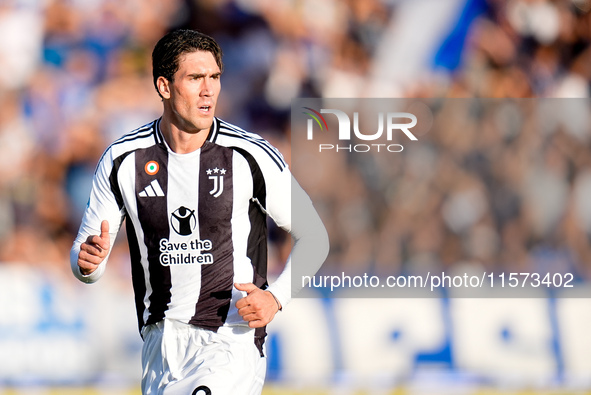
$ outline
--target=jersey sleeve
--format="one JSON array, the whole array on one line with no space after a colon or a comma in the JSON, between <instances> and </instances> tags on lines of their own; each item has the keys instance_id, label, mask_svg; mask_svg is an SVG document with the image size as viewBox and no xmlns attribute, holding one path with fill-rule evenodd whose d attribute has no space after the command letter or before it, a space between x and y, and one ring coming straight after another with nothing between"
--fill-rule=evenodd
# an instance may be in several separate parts
<instances>
[{"instance_id":1,"label":"jersey sleeve","mask_svg":"<svg viewBox=\"0 0 591 395\"><path fill-rule=\"evenodd\" d=\"M328 235L320 217L313 205L311 199L292 175L287 167L283 171L270 180L267 187L267 213L275 222L278 226L290 233L294 242L291 252L284 269L276 280L267 288L279 301L283 307L290 301L292 296L299 292L302 287L296 278L297 287L292 287L292 272L297 273L298 277L304 276L313 276L321 266L328 255L329 247ZM297 268L292 268L292 265L297 265Z\"/></svg>"},{"instance_id":2,"label":"jersey sleeve","mask_svg":"<svg viewBox=\"0 0 591 395\"><path fill-rule=\"evenodd\" d=\"M116 237L124 217L124 211L123 207L120 208L111 186L110 174L113 169L113 164L112 151L108 149L99 162L93 180L89 199L77 236L70 251L70 263L73 274L81 281L87 283L95 283L104 273L109 255L108 255L95 271L89 275L83 275L80 271L77 262L81 244L86 241L89 236L96 235L100 235L101 223L104 219L109 222L109 230L111 247L109 253L112 249Z\"/></svg>"}]
</instances>

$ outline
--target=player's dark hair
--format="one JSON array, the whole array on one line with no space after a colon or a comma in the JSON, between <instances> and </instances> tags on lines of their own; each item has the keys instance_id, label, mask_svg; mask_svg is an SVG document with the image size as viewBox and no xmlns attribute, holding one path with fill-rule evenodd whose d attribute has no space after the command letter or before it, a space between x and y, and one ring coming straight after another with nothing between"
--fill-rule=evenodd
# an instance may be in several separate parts
<instances>
[{"instance_id":1,"label":"player's dark hair","mask_svg":"<svg viewBox=\"0 0 591 395\"><path fill-rule=\"evenodd\" d=\"M211 37L207 35L193 30L184 29L180 29L168 33L159 40L154 48L152 55L153 81L158 95L162 98L158 89L157 83L157 79L161 76L172 82L174 78L174 74L178 71L180 56L184 54L199 51L204 51L211 52L221 72L223 71L222 50L216 41Z\"/></svg>"}]
</instances>

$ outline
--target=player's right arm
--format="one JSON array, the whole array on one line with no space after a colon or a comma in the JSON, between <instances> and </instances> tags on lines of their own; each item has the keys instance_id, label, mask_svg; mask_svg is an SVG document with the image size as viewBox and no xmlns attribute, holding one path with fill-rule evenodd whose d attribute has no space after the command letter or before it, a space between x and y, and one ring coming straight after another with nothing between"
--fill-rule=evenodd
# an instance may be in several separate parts
<instances>
[{"instance_id":1,"label":"player's right arm","mask_svg":"<svg viewBox=\"0 0 591 395\"><path fill-rule=\"evenodd\" d=\"M70 263L73 274L81 281L88 283L96 282L102 276L117 233L123 218L124 210L120 208L112 188L110 175L113 170L112 152L110 148L102 157L97 167L93 180L89 201L86 208L78 234L73 244L70 254Z\"/></svg>"},{"instance_id":2,"label":"player's right arm","mask_svg":"<svg viewBox=\"0 0 591 395\"><path fill-rule=\"evenodd\" d=\"M87 276L93 273L100 265L107 256L110 249L109 223L105 219L101 224L101 231L100 235L94 235L88 236L87 240L80 245L80 249L78 256L77 264L82 275Z\"/></svg>"}]
</instances>

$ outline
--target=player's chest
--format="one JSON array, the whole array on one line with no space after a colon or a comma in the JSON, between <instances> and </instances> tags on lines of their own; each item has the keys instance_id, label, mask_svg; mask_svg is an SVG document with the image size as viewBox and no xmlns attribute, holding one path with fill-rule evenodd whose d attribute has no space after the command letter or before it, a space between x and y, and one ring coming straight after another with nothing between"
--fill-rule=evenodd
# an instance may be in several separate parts
<instances>
[{"instance_id":1,"label":"player's chest","mask_svg":"<svg viewBox=\"0 0 591 395\"><path fill-rule=\"evenodd\" d=\"M189 235L198 224L213 226L217 226L223 222L230 222L234 216L246 214L252 193L252 177L249 169L229 148L213 149L207 149L187 155L173 155L162 149L149 149L136 152L133 165L129 164L130 178L127 188L126 199L128 207L138 218L142 225L151 228L167 228L181 235Z\"/></svg>"}]
</instances>

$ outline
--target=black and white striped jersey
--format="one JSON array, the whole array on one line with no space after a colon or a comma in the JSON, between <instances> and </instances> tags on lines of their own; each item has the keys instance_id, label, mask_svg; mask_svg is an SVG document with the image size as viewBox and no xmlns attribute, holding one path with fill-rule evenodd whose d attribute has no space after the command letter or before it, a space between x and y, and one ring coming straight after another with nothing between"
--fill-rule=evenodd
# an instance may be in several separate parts
<instances>
[{"instance_id":1,"label":"black and white striped jersey","mask_svg":"<svg viewBox=\"0 0 591 395\"><path fill-rule=\"evenodd\" d=\"M170 149L159 130L159 119L122 137L108 147L98 164L88 205L71 253L71 266L76 277L85 282L95 282L103 275L106 265L106 260L90 276L83 276L76 265L81 243L90 235L100 234L101 220L109 220L112 244L121 224L125 218L131 258L132 277L139 328L166 318L213 330L222 326L247 325L237 313L235 302L245 295L233 287L233 283L252 282L263 289L267 288L266 215L270 216L279 226L292 233L291 212L291 189L300 187L295 183L281 154L263 138L215 118L206 142L199 150L186 154L177 154ZM269 289L284 306L291 298L290 261L284 271ZM307 232L303 230L294 233L296 242Z\"/></svg>"}]
</instances>

